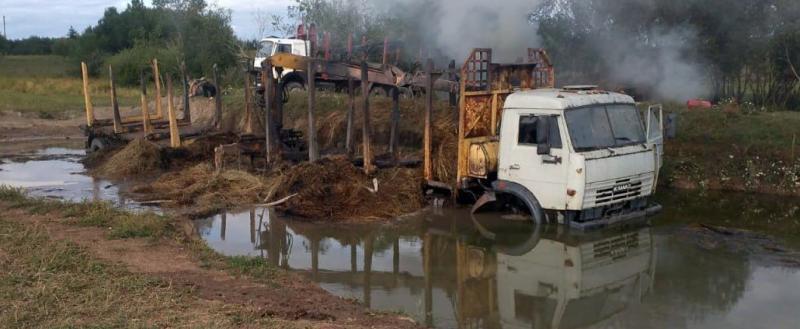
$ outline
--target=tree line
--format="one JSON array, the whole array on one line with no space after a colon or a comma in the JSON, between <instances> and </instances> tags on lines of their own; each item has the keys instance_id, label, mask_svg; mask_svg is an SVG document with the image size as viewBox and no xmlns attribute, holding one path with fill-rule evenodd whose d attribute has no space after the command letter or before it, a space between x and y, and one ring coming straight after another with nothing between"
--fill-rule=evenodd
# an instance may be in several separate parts
<instances>
[{"instance_id":1,"label":"tree line","mask_svg":"<svg viewBox=\"0 0 800 329\"><path fill-rule=\"evenodd\" d=\"M634 87L654 98L662 97L677 100L695 97L750 103L763 107L798 109L800 103L800 1L790 0L539 0L525 16L527 37L519 41L519 48L531 46L547 48L555 65L558 84L595 82L611 88ZM230 26L230 11L210 6L203 0L155 0L149 8L140 0L132 0L123 11L109 7L96 25L81 32L71 30L67 37L54 39L40 38L12 41L0 39L0 53L46 53L48 48L53 53L88 62L96 71L106 64L114 64L124 81L133 83L150 58L158 57L165 67L176 67L183 61L194 74L209 72L214 62L228 68L236 66L245 43L237 40ZM434 57L445 63L447 50L436 42L436 25L461 6L481 1L432 0L296 0L286 11L268 15L270 30L286 36L293 35L299 23L315 23L320 31L330 32L334 48L342 48L349 34L355 35L354 45L359 46L362 36L370 41L365 51L374 59L380 56L384 36L393 41L392 48L401 48L401 67L410 68L422 57ZM484 41L463 35L460 42L481 48ZM490 12L469 24L504 24L483 20L493 18ZM498 33L497 38L509 37Z\"/></svg>"},{"instance_id":2,"label":"tree line","mask_svg":"<svg viewBox=\"0 0 800 329\"><path fill-rule=\"evenodd\" d=\"M147 67L153 58L158 58L165 73L177 73L182 62L190 73L197 76L210 72L215 63L224 69L238 65L240 48L230 24L230 11L209 6L204 0L154 0L149 8L142 0L132 0L123 10L112 7L107 8L97 24L79 32L71 28L64 38L45 38L35 37L19 40L0 39L0 53L13 54L52 54L66 56L76 69L79 62L86 61L94 75L104 72L107 65L113 65L117 77L121 83L134 84L138 81L140 71Z\"/></svg>"}]
</instances>

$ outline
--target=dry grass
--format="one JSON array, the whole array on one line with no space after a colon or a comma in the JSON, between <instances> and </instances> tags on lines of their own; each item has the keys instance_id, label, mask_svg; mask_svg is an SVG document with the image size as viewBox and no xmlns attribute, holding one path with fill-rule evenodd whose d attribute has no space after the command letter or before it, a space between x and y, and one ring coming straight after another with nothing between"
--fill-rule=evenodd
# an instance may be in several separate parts
<instances>
[{"instance_id":1,"label":"dry grass","mask_svg":"<svg viewBox=\"0 0 800 329\"><path fill-rule=\"evenodd\" d=\"M160 147L153 143L143 139L137 139L127 144L124 148L115 153L96 170L97 174L103 177L118 179L134 178L142 174L157 174L160 169L164 167L164 161Z\"/></svg>"},{"instance_id":2,"label":"dry grass","mask_svg":"<svg viewBox=\"0 0 800 329\"><path fill-rule=\"evenodd\" d=\"M68 75L69 65L61 56L5 56L0 59L0 111L13 111L37 113L40 117L57 118L72 117L83 113L84 103L82 88L82 81L78 75ZM109 88L107 80L102 78L90 79L90 92L94 106L110 106ZM133 105L137 103L139 93L137 88L120 86L117 91L120 104L124 106Z\"/></svg>"},{"instance_id":3,"label":"dry grass","mask_svg":"<svg viewBox=\"0 0 800 329\"><path fill-rule=\"evenodd\" d=\"M423 206L419 170L401 168L382 170L375 175L378 185L378 190L374 191L373 179L365 174L361 169L356 167L344 157L324 158L316 163L305 163L291 167L277 175L276 198L297 195L279 207L283 210L291 214L315 220L363 219L390 218L417 210Z\"/></svg>"},{"instance_id":4,"label":"dry grass","mask_svg":"<svg viewBox=\"0 0 800 329\"><path fill-rule=\"evenodd\" d=\"M132 273L123 266L99 260L87 250L71 242L51 239L46 228L20 215L12 220L7 217L9 208L21 208L32 216L39 214L66 218L66 223L115 228L122 217L145 223L149 215L127 213L99 203L64 203L50 200L30 198L14 188L0 187L0 251L0 327L7 328L140 328L159 327L182 328L239 328L246 327L287 328L288 322L263 317L262 313L243 305L222 303L200 299L190 290L147 275ZM241 260L221 258L229 263L230 272L258 273L257 269L240 269Z\"/></svg>"},{"instance_id":5,"label":"dry grass","mask_svg":"<svg viewBox=\"0 0 800 329\"><path fill-rule=\"evenodd\" d=\"M243 171L235 170L227 170L217 174L210 164L202 163L184 170L170 172L163 175L153 183L135 188L134 192L146 194L148 199L157 200L170 200L167 206L187 208L190 216L197 217L213 213L227 208L263 202L270 187L270 181Z\"/></svg>"}]
</instances>

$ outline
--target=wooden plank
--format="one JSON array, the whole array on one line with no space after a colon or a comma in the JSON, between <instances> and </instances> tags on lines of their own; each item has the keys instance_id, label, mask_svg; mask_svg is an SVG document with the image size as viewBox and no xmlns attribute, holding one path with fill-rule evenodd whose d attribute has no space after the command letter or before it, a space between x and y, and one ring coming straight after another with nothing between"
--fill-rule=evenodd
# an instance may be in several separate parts
<instances>
[{"instance_id":1,"label":"wooden plank","mask_svg":"<svg viewBox=\"0 0 800 329\"><path fill-rule=\"evenodd\" d=\"M141 106L143 127L143 131L145 139L152 131L152 128L149 113L147 97L146 83L144 71L142 70L140 73L141 97Z\"/></svg>"},{"instance_id":2,"label":"wooden plank","mask_svg":"<svg viewBox=\"0 0 800 329\"><path fill-rule=\"evenodd\" d=\"M152 66L154 78L155 88L155 99L156 117L160 119L163 118L161 82L160 72L158 63L158 59L152 59Z\"/></svg>"},{"instance_id":3,"label":"wooden plank","mask_svg":"<svg viewBox=\"0 0 800 329\"><path fill-rule=\"evenodd\" d=\"M390 132L389 153L391 153L393 161L397 161L399 157L398 140L398 135L400 115L400 92L399 88L395 87L391 90L392 94L392 108L391 117Z\"/></svg>"},{"instance_id":4,"label":"wooden plank","mask_svg":"<svg viewBox=\"0 0 800 329\"><path fill-rule=\"evenodd\" d=\"M83 83L83 88L87 126L90 127L93 125L94 117L94 112L93 105L91 99L89 88L88 66L85 62L81 62L82 77Z\"/></svg>"},{"instance_id":5,"label":"wooden plank","mask_svg":"<svg viewBox=\"0 0 800 329\"><path fill-rule=\"evenodd\" d=\"M266 161L268 164L275 160L276 153L275 145L276 145L275 135L273 131L274 125L272 111L274 110L272 101L273 93L273 84L274 80L272 76L273 68L269 60L265 60L262 64L262 84L265 88L264 92L265 114L265 153Z\"/></svg>"},{"instance_id":6,"label":"wooden plank","mask_svg":"<svg viewBox=\"0 0 800 329\"><path fill-rule=\"evenodd\" d=\"M213 76L214 82L216 86L215 105L214 120L214 124L215 128L220 129L221 125L222 115L222 90L221 81L219 77L218 66L217 64L213 64Z\"/></svg>"},{"instance_id":7,"label":"wooden plank","mask_svg":"<svg viewBox=\"0 0 800 329\"><path fill-rule=\"evenodd\" d=\"M352 159L354 151L353 145L354 129L354 123L355 107L356 103L355 98L355 84L353 78L348 78L348 105L347 120L346 143L346 153L348 157Z\"/></svg>"},{"instance_id":8,"label":"wooden plank","mask_svg":"<svg viewBox=\"0 0 800 329\"><path fill-rule=\"evenodd\" d=\"M432 74L433 70L433 59L428 59L425 72L426 78L426 92L425 109L424 132L424 146L423 150L424 154L424 160L423 164L424 176L426 180L432 180L433 178L431 152L432 154L432 123L433 91L433 78Z\"/></svg>"},{"instance_id":9,"label":"wooden plank","mask_svg":"<svg viewBox=\"0 0 800 329\"><path fill-rule=\"evenodd\" d=\"M113 114L113 128L115 133L119 133L123 132L122 122L119 107L117 95L115 79L112 66L109 64L109 74L110 92L111 102Z\"/></svg>"},{"instance_id":10,"label":"wooden plank","mask_svg":"<svg viewBox=\"0 0 800 329\"><path fill-rule=\"evenodd\" d=\"M370 86L368 72L368 65L366 61L362 61L361 68L362 100L363 98L363 122L362 126L363 142L364 170L368 175L374 172L374 168L371 147L371 132L369 106L369 90Z\"/></svg>"},{"instance_id":11,"label":"wooden plank","mask_svg":"<svg viewBox=\"0 0 800 329\"><path fill-rule=\"evenodd\" d=\"M254 122L252 106L251 85L250 75L249 71L245 70L243 71L244 79L244 93L245 115L245 121L244 134L253 134L254 130L253 126Z\"/></svg>"},{"instance_id":12,"label":"wooden plank","mask_svg":"<svg viewBox=\"0 0 800 329\"><path fill-rule=\"evenodd\" d=\"M186 122L191 122L190 99L189 92L189 88L188 75L186 67L185 62L181 62L181 67L180 65L182 79L183 83L183 100L184 104L183 113L183 120L188 121Z\"/></svg>"},{"instance_id":13,"label":"wooden plank","mask_svg":"<svg viewBox=\"0 0 800 329\"><path fill-rule=\"evenodd\" d=\"M168 114L170 133L170 146L173 148L177 148L181 146L180 134L178 126L173 97L173 91L172 78L167 76L167 98Z\"/></svg>"}]
</instances>

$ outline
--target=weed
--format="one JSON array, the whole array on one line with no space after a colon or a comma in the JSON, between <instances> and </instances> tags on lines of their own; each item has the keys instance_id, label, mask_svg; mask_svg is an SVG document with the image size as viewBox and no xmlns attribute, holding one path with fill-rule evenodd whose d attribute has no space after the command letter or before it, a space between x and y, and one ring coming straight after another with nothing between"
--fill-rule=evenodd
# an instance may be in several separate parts
<instances>
[{"instance_id":1,"label":"weed","mask_svg":"<svg viewBox=\"0 0 800 329\"><path fill-rule=\"evenodd\" d=\"M256 319L242 307L227 305L223 308L204 302L161 280L143 275L130 273L121 266L105 263L94 258L83 248L68 242L50 240L42 229L38 227L0 219L0 249L8 256L0 258L0 320L3 327L34 328L71 328L75 327L98 328L161 327L237 327L242 318L269 325L272 320Z\"/></svg>"}]
</instances>

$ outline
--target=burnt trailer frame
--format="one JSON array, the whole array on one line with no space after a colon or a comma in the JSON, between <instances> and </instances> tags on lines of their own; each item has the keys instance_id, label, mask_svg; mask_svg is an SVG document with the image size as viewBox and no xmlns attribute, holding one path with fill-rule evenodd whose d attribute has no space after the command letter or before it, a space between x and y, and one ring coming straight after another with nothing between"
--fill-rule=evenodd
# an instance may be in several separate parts
<instances>
[{"instance_id":1,"label":"burnt trailer frame","mask_svg":"<svg viewBox=\"0 0 800 329\"><path fill-rule=\"evenodd\" d=\"M121 116L116 90L116 82L112 65L108 67L112 117L108 119L96 119L89 89L88 67L85 63L81 63L86 117L87 123L79 126L86 137L85 146L89 152L96 151L108 147L125 144L137 138L144 138L151 141L169 141L169 147L176 148L181 146L183 140L204 136L215 130L217 122L209 126L201 126L193 125L191 121L191 111L188 100L189 87L185 67L181 66L184 106L182 110L183 117L179 119L174 103L173 81L172 77L167 77L166 81L167 97L167 111L166 116L163 110L162 89L162 80L158 62L155 58L151 63L155 88L155 113L151 113L148 107L147 83L145 69L140 72L141 102L141 115L137 115L125 117ZM221 116L221 107L217 101L215 117Z\"/></svg>"}]
</instances>

